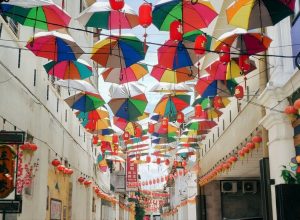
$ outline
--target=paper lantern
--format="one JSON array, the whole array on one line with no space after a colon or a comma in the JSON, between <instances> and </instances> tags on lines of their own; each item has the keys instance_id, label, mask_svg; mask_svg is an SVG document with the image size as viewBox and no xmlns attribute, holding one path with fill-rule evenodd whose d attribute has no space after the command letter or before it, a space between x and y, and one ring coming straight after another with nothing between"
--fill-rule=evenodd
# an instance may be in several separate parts
<instances>
[{"instance_id":1,"label":"paper lantern","mask_svg":"<svg viewBox=\"0 0 300 220\"><path fill-rule=\"evenodd\" d=\"M65 166L60 164L60 165L57 166L57 170L61 172L63 172L65 168Z\"/></svg>"},{"instance_id":2,"label":"paper lantern","mask_svg":"<svg viewBox=\"0 0 300 220\"><path fill-rule=\"evenodd\" d=\"M165 164L167 167L170 163L170 160L169 159L165 159Z\"/></svg>"},{"instance_id":3,"label":"paper lantern","mask_svg":"<svg viewBox=\"0 0 300 220\"><path fill-rule=\"evenodd\" d=\"M182 113L181 111L177 113L177 122L181 124L182 123L184 122L184 116L183 111Z\"/></svg>"},{"instance_id":4,"label":"paper lantern","mask_svg":"<svg viewBox=\"0 0 300 220\"><path fill-rule=\"evenodd\" d=\"M197 36L197 38L195 40L194 50L196 54L201 55L205 53L206 51L207 38L205 34L204 34Z\"/></svg>"},{"instance_id":5,"label":"paper lantern","mask_svg":"<svg viewBox=\"0 0 300 220\"><path fill-rule=\"evenodd\" d=\"M177 20L173 21L170 25L170 40L177 41L182 41L183 39L183 33L181 21Z\"/></svg>"},{"instance_id":6,"label":"paper lantern","mask_svg":"<svg viewBox=\"0 0 300 220\"><path fill-rule=\"evenodd\" d=\"M286 107L284 112L287 114L297 114L297 110L298 109L294 108L295 107L291 105Z\"/></svg>"},{"instance_id":7,"label":"paper lantern","mask_svg":"<svg viewBox=\"0 0 300 220\"><path fill-rule=\"evenodd\" d=\"M146 157L146 162L149 163L151 162L151 157L152 156L148 155Z\"/></svg>"},{"instance_id":8,"label":"paper lantern","mask_svg":"<svg viewBox=\"0 0 300 220\"><path fill-rule=\"evenodd\" d=\"M167 129L168 128L168 124L169 122L168 118L164 117L162 120L162 127L163 129Z\"/></svg>"},{"instance_id":9,"label":"paper lantern","mask_svg":"<svg viewBox=\"0 0 300 220\"><path fill-rule=\"evenodd\" d=\"M246 144L246 148L250 150L256 149L255 148L255 144L253 142L249 142Z\"/></svg>"},{"instance_id":10,"label":"paper lantern","mask_svg":"<svg viewBox=\"0 0 300 220\"><path fill-rule=\"evenodd\" d=\"M149 185L152 185L153 184L152 180L149 180Z\"/></svg>"},{"instance_id":11,"label":"paper lantern","mask_svg":"<svg viewBox=\"0 0 300 220\"><path fill-rule=\"evenodd\" d=\"M159 166L161 162L161 158L158 157L156 161L156 162Z\"/></svg>"},{"instance_id":12,"label":"paper lantern","mask_svg":"<svg viewBox=\"0 0 300 220\"><path fill-rule=\"evenodd\" d=\"M223 166L222 164L224 170L228 170L230 167L232 165L226 162L224 164L223 162Z\"/></svg>"},{"instance_id":13,"label":"paper lantern","mask_svg":"<svg viewBox=\"0 0 300 220\"><path fill-rule=\"evenodd\" d=\"M294 102L294 107L296 110L300 110L300 98L298 99Z\"/></svg>"},{"instance_id":14,"label":"paper lantern","mask_svg":"<svg viewBox=\"0 0 300 220\"><path fill-rule=\"evenodd\" d=\"M141 155L140 154L136 154L136 160L140 160Z\"/></svg>"},{"instance_id":15,"label":"paper lantern","mask_svg":"<svg viewBox=\"0 0 300 220\"><path fill-rule=\"evenodd\" d=\"M113 144L114 143L118 143L119 141L118 135L117 134L113 134L112 139Z\"/></svg>"},{"instance_id":16,"label":"paper lantern","mask_svg":"<svg viewBox=\"0 0 300 220\"><path fill-rule=\"evenodd\" d=\"M88 180L84 180L83 184L87 187L89 187L91 185L92 181Z\"/></svg>"},{"instance_id":17,"label":"paper lantern","mask_svg":"<svg viewBox=\"0 0 300 220\"><path fill-rule=\"evenodd\" d=\"M225 44L224 43L221 47L221 49L219 55L219 60L224 63L229 63L230 61L230 48Z\"/></svg>"},{"instance_id":18,"label":"paper lantern","mask_svg":"<svg viewBox=\"0 0 300 220\"><path fill-rule=\"evenodd\" d=\"M243 99L244 95L244 88L240 85L239 85L235 87L235 94L234 92L235 97L239 100Z\"/></svg>"},{"instance_id":19,"label":"paper lantern","mask_svg":"<svg viewBox=\"0 0 300 220\"><path fill-rule=\"evenodd\" d=\"M79 177L78 180L79 183L83 183L85 180L85 178L83 177Z\"/></svg>"},{"instance_id":20,"label":"paper lantern","mask_svg":"<svg viewBox=\"0 0 300 220\"><path fill-rule=\"evenodd\" d=\"M137 127L135 129L135 137L139 137L138 138L142 136L142 132L141 128Z\"/></svg>"},{"instance_id":21,"label":"paper lantern","mask_svg":"<svg viewBox=\"0 0 300 220\"><path fill-rule=\"evenodd\" d=\"M124 0L109 0L110 5L113 10L120 10L124 7L125 3Z\"/></svg>"},{"instance_id":22,"label":"paper lantern","mask_svg":"<svg viewBox=\"0 0 300 220\"><path fill-rule=\"evenodd\" d=\"M53 161L51 162L54 167L56 167L62 163L57 159L53 159L55 160L51 160Z\"/></svg>"},{"instance_id":23,"label":"paper lantern","mask_svg":"<svg viewBox=\"0 0 300 220\"><path fill-rule=\"evenodd\" d=\"M241 157L244 157L245 155L245 153L242 149L238 151L238 155Z\"/></svg>"},{"instance_id":24,"label":"paper lantern","mask_svg":"<svg viewBox=\"0 0 300 220\"><path fill-rule=\"evenodd\" d=\"M174 167L176 168L178 165L178 161L174 161L173 164Z\"/></svg>"},{"instance_id":25,"label":"paper lantern","mask_svg":"<svg viewBox=\"0 0 300 220\"><path fill-rule=\"evenodd\" d=\"M38 148L36 144L29 144L29 150L34 151L36 151Z\"/></svg>"},{"instance_id":26,"label":"paper lantern","mask_svg":"<svg viewBox=\"0 0 300 220\"><path fill-rule=\"evenodd\" d=\"M202 113L202 106L199 104L197 104L197 106L196 104L194 108L195 112L195 117L200 117Z\"/></svg>"},{"instance_id":27,"label":"paper lantern","mask_svg":"<svg viewBox=\"0 0 300 220\"><path fill-rule=\"evenodd\" d=\"M150 3L143 3L139 8L139 23L141 26L145 28L149 27L152 23L152 4Z\"/></svg>"},{"instance_id":28,"label":"paper lantern","mask_svg":"<svg viewBox=\"0 0 300 220\"><path fill-rule=\"evenodd\" d=\"M97 135L93 136L93 143L94 145L98 144L98 139L99 139Z\"/></svg>"},{"instance_id":29,"label":"paper lantern","mask_svg":"<svg viewBox=\"0 0 300 220\"><path fill-rule=\"evenodd\" d=\"M245 154L247 154L251 151L246 147L243 147L242 150L243 150Z\"/></svg>"},{"instance_id":30,"label":"paper lantern","mask_svg":"<svg viewBox=\"0 0 300 220\"><path fill-rule=\"evenodd\" d=\"M221 97L219 96L215 96L213 99L213 104L214 108L218 109L223 108L224 108L224 105Z\"/></svg>"},{"instance_id":31,"label":"paper lantern","mask_svg":"<svg viewBox=\"0 0 300 220\"><path fill-rule=\"evenodd\" d=\"M150 123L148 125L148 131L151 135L154 131L154 124Z\"/></svg>"},{"instance_id":32,"label":"paper lantern","mask_svg":"<svg viewBox=\"0 0 300 220\"><path fill-rule=\"evenodd\" d=\"M250 62L249 55L240 55L239 58L239 66L242 71L242 72L246 73L249 72L251 67Z\"/></svg>"},{"instance_id":33,"label":"paper lantern","mask_svg":"<svg viewBox=\"0 0 300 220\"><path fill-rule=\"evenodd\" d=\"M232 163L234 163L239 159L235 156L231 156L229 159L229 161Z\"/></svg>"},{"instance_id":34,"label":"paper lantern","mask_svg":"<svg viewBox=\"0 0 300 220\"><path fill-rule=\"evenodd\" d=\"M128 131L125 131L122 136L122 137L124 141L128 141L130 137L130 135Z\"/></svg>"},{"instance_id":35,"label":"paper lantern","mask_svg":"<svg viewBox=\"0 0 300 220\"><path fill-rule=\"evenodd\" d=\"M260 136L256 136L252 137L252 142L257 143L261 143L262 141L262 137Z\"/></svg>"}]
</instances>

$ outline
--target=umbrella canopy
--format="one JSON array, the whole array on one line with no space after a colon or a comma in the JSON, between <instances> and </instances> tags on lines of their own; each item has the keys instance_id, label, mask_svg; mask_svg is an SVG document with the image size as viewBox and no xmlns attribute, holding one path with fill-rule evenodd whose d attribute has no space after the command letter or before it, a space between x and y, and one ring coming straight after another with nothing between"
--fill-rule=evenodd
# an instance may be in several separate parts
<instances>
[{"instance_id":1,"label":"umbrella canopy","mask_svg":"<svg viewBox=\"0 0 300 220\"><path fill-rule=\"evenodd\" d=\"M66 27L68 26L71 19L70 15L60 7L51 0L38 0L32 1L25 0L27 1L19 0L10 0L9 2L5 2L0 4L0 10L3 15L10 17L15 21L25 26L33 27L38 29L50 31Z\"/></svg>"},{"instance_id":2,"label":"umbrella canopy","mask_svg":"<svg viewBox=\"0 0 300 220\"><path fill-rule=\"evenodd\" d=\"M105 29L109 30L116 29L130 29L138 25L139 25L138 15L126 4L124 6L122 10L113 10L111 7L109 2L96 2L82 12L77 19L80 23L86 27L91 27Z\"/></svg>"},{"instance_id":3,"label":"umbrella canopy","mask_svg":"<svg viewBox=\"0 0 300 220\"><path fill-rule=\"evenodd\" d=\"M181 148L183 149L179 149L176 153L177 155L182 156L190 156L195 154L196 150L193 148Z\"/></svg>"},{"instance_id":4,"label":"umbrella canopy","mask_svg":"<svg viewBox=\"0 0 300 220\"><path fill-rule=\"evenodd\" d=\"M118 117L113 117L113 121L114 125L121 129L121 130L129 132L130 135L133 136L135 135L135 131L137 127L142 130L142 128L140 124L136 122L130 122L122 118Z\"/></svg>"},{"instance_id":5,"label":"umbrella canopy","mask_svg":"<svg viewBox=\"0 0 300 220\"><path fill-rule=\"evenodd\" d=\"M107 129L111 126L110 121L110 119L109 118L106 118L99 120L96 121L90 120L86 122L88 123L82 122L82 124L88 132L96 134L100 133L99 134L103 135L103 133L109 134L111 133L107 130L108 131L103 131Z\"/></svg>"},{"instance_id":6,"label":"umbrella canopy","mask_svg":"<svg viewBox=\"0 0 300 220\"><path fill-rule=\"evenodd\" d=\"M103 106L105 103L105 102L102 97L98 94L86 92L81 92L77 94L76 94L65 99L66 103L73 109L75 109L84 112L88 112L96 109L99 107Z\"/></svg>"},{"instance_id":7,"label":"umbrella canopy","mask_svg":"<svg viewBox=\"0 0 300 220\"><path fill-rule=\"evenodd\" d=\"M265 0L237 0L231 4L226 10L227 18L228 23L234 26L236 26L247 30L252 29L261 28L269 26L273 26L285 18L293 14L294 14L295 4L296 0L290 0L286 1L280 0L271 0L273 1Z\"/></svg>"},{"instance_id":8,"label":"umbrella canopy","mask_svg":"<svg viewBox=\"0 0 300 220\"><path fill-rule=\"evenodd\" d=\"M93 132L95 134L99 135L99 139L104 141L108 141L111 142L112 140L112 136L110 136L116 132L110 127L102 129L99 129L98 131L97 126Z\"/></svg>"},{"instance_id":9,"label":"umbrella canopy","mask_svg":"<svg viewBox=\"0 0 300 220\"><path fill-rule=\"evenodd\" d=\"M236 81L234 79L230 80L220 81L222 80L215 80L211 77L210 76L208 77L201 77L198 81L195 87L195 90L200 94L202 98L213 97L217 96L218 95L222 97L229 97L234 95L234 91L236 86L238 85Z\"/></svg>"},{"instance_id":10,"label":"umbrella canopy","mask_svg":"<svg viewBox=\"0 0 300 220\"><path fill-rule=\"evenodd\" d=\"M172 83L166 83L162 82L153 86L149 91L152 92L169 93L173 93L171 94L177 93L181 93L192 92L193 90L187 85L183 83L176 84Z\"/></svg>"},{"instance_id":11,"label":"umbrella canopy","mask_svg":"<svg viewBox=\"0 0 300 220\"><path fill-rule=\"evenodd\" d=\"M174 123L170 123L169 121L167 128L165 128L162 126L162 122L157 122L159 123L154 124L154 132L158 134L173 134L170 136L174 136L177 135L178 129L179 129L178 126L177 127Z\"/></svg>"},{"instance_id":12,"label":"umbrella canopy","mask_svg":"<svg viewBox=\"0 0 300 220\"><path fill-rule=\"evenodd\" d=\"M161 138L157 138L150 141L154 144L160 145L163 144L168 144L176 141L176 138L172 137L166 137L168 138L164 137L159 137Z\"/></svg>"},{"instance_id":13,"label":"umbrella canopy","mask_svg":"<svg viewBox=\"0 0 300 220\"><path fill-rule=\"evenodd\" d=\"M56 61L71 60L77 60L84 52L77 44L74 40L70 35L61 33L54 31L50 32L40 32L34 35L28 42L26 46L32 52L37 56L45 58Z\"/></svg>"},{"instance_id":14,"label":"umbrella canopy","mask_svg":"<svg viewBox=\"0 0 300 220\"><path fill-rule=\"evenodd\" d=\"M47 73L56 77L60 79L84 79L90 77L92 74L92 67L85 61L81 59L77 59L79 60L66 60L58 62L52 61L44 65L44 67Z\"/></svg>"},{"instance_id":15,"label":"umbrella canopy","mask_svg":"<svg viewBox=\"0 0 300 220\"><path fill-rule=\"evenodd\" d=\"M89 120L94 121L101 120L107 118L109 118L109 114L108 110L104 107L101 107L97 109L89 112L78 112L77 117L78 118L81 120Z\"/></svg>"},{"instance_id":16,"label":"umbrella canopy","mask_svg":"<svg viewBox=\"0 0 300 220\"><path fill-rule=\"evenodd\" d=\"M117 85L113 84L110 88L110 95L112 99L110 100L108 104L115 115L115 116L120 117L128 121L136 121L138 117L142 116L146 107L148 102L146 97L142 90L144 89L140 84L134 83L127 83L129 84Z\"/></svg>"},{"instance_id":17,"label":"umbrella canopy","mask_svg":"<svg viewBox=\"0 0 300 220\"><path fill-rule=\"evenodd\" d=\"M206 28L214 19L218 15L217 13L209 1L203 0L198 1L184 0L160 0L155 6L153 12L153 23L159 30L168 31L171 23L175 20L179 20L179 19L183 21L183 28L184 32L188 32L197 29Z\"/></svg>"},{"instance_id":18,"label":"umbrella canopy","mask_svg":"<svg viewBox=\"0 0 300 220\"><path fill-rule=\"evenodd\" d=\"M104 81L118 84L122 84L130 82L137 81L141 78L145 76L148 72L148 70L147 65L143 64L134 64L126 68L109 68L107 69L101 74L104 80Z\"/></svg>"},{"instance_id":19,"label":"umbrella canopy","mask_svg":"<svg viewBox=\"0 0 300 220\"><path fill-rule=\"evenodd\" d=\"M245 72L243 72L239 66L238 61L239 63L238 58L232 58L229 63L224 63L219 60L216 60L210 64L205 68L205 71L209 73L212 78L216 80L228 80L239 77L244 76L256 69L256 66L254 61L250 60L250 67L249 71Z\"/></svg>"},{"instance_id":20,"label":"umbrella canopy","mask_svg":"<svg viewBox=\"0 0 300 220\"><path fill-rule=\"evenodd\" d=\"M197 68L193 66L185 67L180 68L176 70L173 70L169 68L166 68L160 65L155 65L152 70L151 74L150 75L156 79L161 82L172 83L179 83L192 80L196 77L197 73Z\"/></svg>"},{"instance_id":21,"label":"umbrella canopy","mask_svg":"<svg viewBox=\"0 0 300 220\"><path fill-rule=\"evenodd\" d=\"M168 40L168 41L163 44L158 50L158 64L167 68L175 70L183 67L192 66L199 60L199 58L195 53L193 47L194 49L194 43L190 42Z\"/></svg>"},{"instance_id":22,"label":"umbrella canopy","mask_svg":"<svg viewBox=\"0 0 300 220\"><path fill-rule=\"evenodd\" d=\"M144 43L142 42L136 37L132 35L124 35L120 36L111 36L103 40L98 41L93 47L91 59L98 63L103 67L122 68L128 67L144 59L145 57Z\"/></svg>"},{"instance_id":23,"label":"umbrella canopy","mask_svg":"<svg viewBox=\"0 0 300 220\"><path fill-rule=\"evenodd\" d=\"M177 114L180 110L181 111L190 105L190 95L184 94L178 94L174 95L164 95L155 107L154 112L161 115L165 117L168 117L170 121L175 121L177 116Z\"/></svg>"},{"instance_id":24,"label":"umbrella canopy","mask_svg":"<svg viewBox=\"0 0 300 220\"><path fill-rule=\"evenodd\" d=\"M234 30L226 33L225 33L218 38L216 42L214 47L216 51L221 51L222 45L225 44L230 46L236 50L240 51L241 53L245 53L249 55L253 55L267 50L269 47L272 41L270 38L260 33L249 33L242 29L238 28Z\"/></svg>"},{"instance_id":25,"label":"umbrella canopy","mask_svg":"<svg viewBox=\"0 0 300 220\"><path fill-rule=\"evenodd\" d=\"M122 157L115 155L105 155L105 159L108 160L110 160L114 162L125 162L125 161Z\"/></svg>"},{"instance_id":26,"label":"umbrella canopy","mask_svg":"<svg viewBox=\"0 0 300 220\"><path fill-rule=\"evenodd\" d=\"M212 107L219 108L225 108L229 103L230 105L230 100L226 97L220 97L214 98L216 97L210 97L202 98L201 96L197 96L195 100L192 105L194 106L198 104L200 104L201 105L203 109L208 109ZM219 103L214 103L217 102Z\"/></svg>"},{"instance_id":27,"label":"umbrella canopy","mask_svg":"<svg viewBox=\"0 0 300 220\"><path fill-rule=\"evenodd\" d=\"M98 94L98 90L88 82L83 80L59 80L54 83L54 84L63 87L68 88L70 90L74 90L86 92Z\"/></svg>"},{"instance_id":28,"label":"umbrella canopy","mask_svg":"<svg viewBox=\"0 0 300 220\"><path fill-rule=\"evenodd\" d=\"M188 128L190 130L208 130L216 126L218 124L215 121L202 118L200 119L193 119L187 123L186 128Z\"/></svg>"}]
</instances>

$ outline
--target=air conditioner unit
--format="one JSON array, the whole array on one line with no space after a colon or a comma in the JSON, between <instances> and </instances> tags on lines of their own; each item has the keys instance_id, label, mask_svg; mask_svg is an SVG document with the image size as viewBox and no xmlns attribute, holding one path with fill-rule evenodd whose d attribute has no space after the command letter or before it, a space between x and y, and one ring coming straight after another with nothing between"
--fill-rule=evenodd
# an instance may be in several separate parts
<instances>
[{"instance_id":1,"label":"air conditioner unit","mask_svg":"<svg viewBox=\"0 0 300 220\"><path fill-rule=\"evenodd\" d=\"M257 182L255 181L243 181L242 187L243 191L243 193L250 193L255 194L257 191Z\"/></svg>"},{"instance_id":2,"label":"air conditioner unit","mask_svg":"<svg viewBox=\"0 0 300 220\"><path fill-rule=\"evenodd\" d=\"M221 184L221 192L224 193L236 193L237 191L237 182L235 181L222 181Z\"/></svg>"}]
</instances>

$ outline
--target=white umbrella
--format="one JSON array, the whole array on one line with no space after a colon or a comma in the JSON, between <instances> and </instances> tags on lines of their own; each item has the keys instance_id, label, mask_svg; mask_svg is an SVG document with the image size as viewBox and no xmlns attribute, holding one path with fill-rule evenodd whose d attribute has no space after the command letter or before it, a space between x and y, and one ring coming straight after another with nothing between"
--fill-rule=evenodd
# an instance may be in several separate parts
<instances>
[{"instance_id":1,"label":"white umbrella","mask_svg":"<svg viewBox=\"0 0 300 220\"><path fill-rule=\"evenodd\" d=\"M59 86L68 88L70 90L74 90L86 92L97 94L99 94L98 90L92 85L88 82L83 80L59 80L54 83L54 84Z\"/></svg>"},{"instance_id":2,"label":"white umbrella","mask_svg":"<svg viewBox=\"0 0 300 220\"><path fill-rule=\"evenodd\" d=\"M125 160L119 156L115 155L106 155L105 158L107 160L111 160L115 162L125 162Z\"/></svg>"},{"instance_id":3,"label":"white umbrella","mask_svg":"<svg viewBox=\"0 0 300 220\"><path fill-rule=\"evenodd\" d=\"M183 92L192 92L192 88L189 86L183 83L176 84L170 83L165 83L161 82L153 86L149 91L152 92L172 93Z\"/></svg>"}]
</instances>

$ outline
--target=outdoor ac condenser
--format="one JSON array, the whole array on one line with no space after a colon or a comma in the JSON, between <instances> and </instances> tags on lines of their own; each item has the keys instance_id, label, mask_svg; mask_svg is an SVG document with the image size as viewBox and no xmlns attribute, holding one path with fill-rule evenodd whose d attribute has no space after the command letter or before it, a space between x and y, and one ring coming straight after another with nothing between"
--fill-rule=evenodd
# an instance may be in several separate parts
<instances>
[{"instance_id":1,"label":"outdoor ac condenser","mask_svg":"<svg viewBox=\"0 0 300 220\"><path fill-rule=\"evenodd\" d=\"M235 181L222 181L221 184L221 192L224 193L236 193L237 191L237 182Z\"/></svg>"},{"instance_id":2,"label":"outdoor ac condenser","mask_svg":"<svg viewBox=\"0 0 300 220\"><path fill-rule=\"evenodd\" d=\"M255 181L243 181L243 182L242 186L243 184L242 190L243 188L243 193L251 193L255 194L257 191L257 182Z\"/></svg>"}]
</instances>

